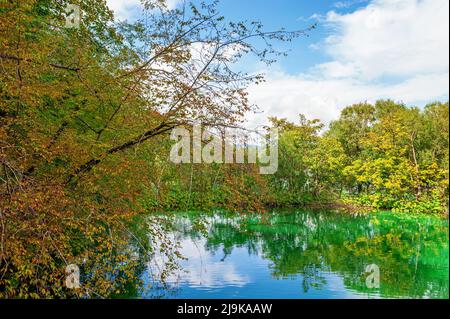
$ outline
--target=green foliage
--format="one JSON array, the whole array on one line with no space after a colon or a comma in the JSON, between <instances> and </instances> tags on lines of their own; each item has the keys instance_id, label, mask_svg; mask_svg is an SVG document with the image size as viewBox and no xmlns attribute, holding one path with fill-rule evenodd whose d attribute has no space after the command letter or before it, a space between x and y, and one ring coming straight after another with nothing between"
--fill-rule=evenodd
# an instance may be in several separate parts
<instances>
[{"instance_id":1,"label":"green foliage","mask_svg":"<svg viewBox=\"0 0 450 319\"><path fill-rule=\"evenodd\" d=\"M352 163L344 169L344 174L352 181L353 190L348 188L348 194L353 195L359 203L377 208L392 209L396 211L434 213L445 212L448 201L448 162L441 154L448 154L448 122L444 123L436 118L431 119L429 114L439 112L441 116L448 119L448 104L437 103L426 107L424 111L395 104L391 101L378 101L375 107L376 115L374 123L361 142L363 148L358 158L352 157ZM436 127L440 127L440 133L436 132ZM435 143L431 136L440 143Z\"/></svg>"},{"instance_id":2,"label":"green foliage","mask_svg":"<svg viewBox=\"0 0 450 319\"><path fill-rule=\"evenodd\" d=\"M319 203L329 203L340 201L346 204L399 212L420 213L444 213L448 206L448 120L448 104L436 103L428 105L422 110L389 101L380 100L375 105L359 104L345 108L340 118L332 123L327 131L319 120L308 120L301 114L297 125L284 119L270 118L272 126L279 128L279 167L277 173L262 178L248 165L235 166L216 164L212 165L172 167L172 173L162 179L168 182L166 193L159 203L161 209L178 210L193 209L197 210L226 209L233 211L262 211L262 207L296 207Z\"/></svg>"},{"instance_id":3,"label":"green foliage","mask_svg":"<svg viewBox=\"0 0 450 319\"><path fill-rule=\"evenodd\" d=\"M280 146L280 170L268 180L275 195L275 201L282 205L289 204L301 205L310 201L333 201L341 199L345 202L380 209L386 209L401 212L443 213L448 209L448 172L449 126L448 122L449 110L448 103L436 103L426 106L424 110L389 101L380 100L375 105L365 104L357 104L344 109L339 119L331 123L329 130L322 132L323 126L317 121L308 121L302 116L298 125L277 119L272 119L272 124L281 129Z\"/></svg>"}]
</instances>

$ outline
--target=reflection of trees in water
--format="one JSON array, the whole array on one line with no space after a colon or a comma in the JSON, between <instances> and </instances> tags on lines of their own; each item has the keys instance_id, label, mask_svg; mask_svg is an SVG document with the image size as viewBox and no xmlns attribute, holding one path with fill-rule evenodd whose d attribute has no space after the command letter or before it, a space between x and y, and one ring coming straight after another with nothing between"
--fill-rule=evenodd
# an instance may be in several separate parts
<instances>
[{"instance_id":1,"label":"reflection of trees in water","mask_svg":"<svg viewBox=\"0 0 450 319\"><path fill-rule=\"evenodd\" d=\"M132 239L129 245L136 252L135 257L138 265L134 270L136 279L128 282L126 285L125 294L113 295L114 298L135 298L140 296L151 299L162 299L177 295L177 287L174 287L167 282L167 278L180 271L179 264L179 260L183 258L179 251L180 248L179 241L181 235L178 231L178 229L182 232L192 228L190 220L174 219L170 216L160 215L152 215L138 218L128 226L130 235L132 235Z\"/></svg>"},{"instance_id":2,"label":"reflection of trees in water","mask_svg":"<svg viewBox=\"0 0 450 319\"><path fill-rule=\"evenodd\" d=\"M272 261L271 269L273 277L278 278L296 277L300 274L303 280L302 285L305 292L312 287L320 288L326 286L326 272L332 272L341 276L347 288L361 292L370 292L366 287L364 269L367 264L377 264L381 270L381 283L380 292L382 296L439 297L448 297L448 225L443 221L432 218L411 217L387 214L351 216L344 214L309 212L292 214L277 214L265 220L259 217L217 218L211 221L206 248L210 253L223 249L225 259L235 247L246 248L249 254L256 254ZM198 232L186 227L182 236L199 236Z\"/></svg>"}]
</instances>

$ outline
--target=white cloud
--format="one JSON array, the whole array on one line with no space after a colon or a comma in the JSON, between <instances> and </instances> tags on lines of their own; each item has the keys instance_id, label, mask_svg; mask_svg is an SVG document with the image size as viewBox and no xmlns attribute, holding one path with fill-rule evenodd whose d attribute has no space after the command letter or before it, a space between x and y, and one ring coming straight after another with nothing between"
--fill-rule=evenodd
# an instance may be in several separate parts
<instances>
[{"instance_id":1,"label":"white cloud","mask_svg":"<svg viewBox=\"0 0 450 319\"><path fill-rule=\"evenodd\" d=\"M254 86L249 89L250 100L258 104L263 113L249 116L250 126L253 127L266 124L268 116L275 116L281 118L287 118L292 121L297 121L300 113L304 114L309 118L318 118L327 123L339 117L340 110L344 107L359 102L374 102L379 99L389 98L409 104L423 104L438 99L448 99L449 74L444 72L439 74L420 75L398 83L394 84L366 83L357 79L345 78L315 79L306 75L292 76L285 73L271 74L264 85Z\"/></svg>"},{"instance_id":2,"label":"white cloud","mask_svg":"<svg viewBox=\"0 0 450 319\"><path fill-rule=\"evenodd\" d=\"M352 13L342 14L330 11L323 20L333 33L320 45L331 58L329 62L316 65L307 72L294 76L278 71L269 73L267 82L261 86L249 88L251 100L260 106L264 113L250 118L253 125L265 123L266 116L286 117L294 122L300 112L310 117L319 118L327 122L337 117L341 109L347 105L367 100L371 102L381 98L390 98L410 104L422 104L438 99L448 99L449 73L449 0L373 0L369 5Z\"/></svg>"},{"instance_id":3,"label":"white cloud","mask_svg":"<svg viewBox=\"0 0 450 319\"><path fill-rule=\"evenodd\" d=\"M228 286L242 287L251 282L251 278L245 274L241 274L237 266L233 261L228 259L224 260L219 260L219 258L206 249L207 243L206 238L194 239L186 237L180 240L180 247L179 251L186 260L180 261L181 271L177 272L171 272L166 279L166 282L172 284L187 284L191 287L204 288L216 288ZM157 274L156 279L161 274L156 271L158 269L164 270L165 259L160 256L156 256L147 266L150 273ZM234 255L241 253L248 254L247 250L240 248L234 248ZM154 265L160 265L157 267Z\"/></svg>"},{"instance_id":4,"label":"white cloud","mask_svg":"<svg viewBox=\"0 0 450 319\"><path fill-rule=\"evenodd\" d=\"M243 287L249 283L250 279L247 275L239 273L238 267L230 260L225 260L221 261L214 257L211 253L206 250L207 244L204 238L194 241L189 238L181 241L181 246L180 253L188 260L182 264L185 272L177 279L184 283L189 283L190 286L206 288L222 287L227 286Z\"/></svg>"},{"instance_id":5,"label":"white cloud","mask_svg":"<svg viewBox=\"0 0 450 319\"><path fill-rule=\"evenodd\" d=\"M107 0L107 3L109 7L114 13L116 18L120 20L132 19L132 18L139 9L140 7L140 0Z\"/></svg>"},{"instance_id":6,"label":"white cloud","mask_svg":"<svg viewBox=\"0 0 450 319\"><path fill-rule=\"evenodd\" d=\"M167 6L169 9L173 9L176 8L178 4L182 2L182 0L166 0Z\"/></svg>"},{"instance_id":7,"label":"white cloud","mask_svg":"<svg viewBox=\"0 0 450 319\"><path fill-rule=\"evenodd\" d=\"M107 0L107 3L110 9L114 11L115 16L120 20L131 20L135 18L139 15L141 8L141 0ZM175 9L178 4L182 2L182 0L166 0L166 2L168 9Z\"/></svg>"},{"instance_id":8,"label":"white cloud","mask_svg":"<svg viewBox=\"0 0 450 319\"><path fill-rule=\"evenodd\" d=\"M405 76L415 75L419 73L441 72L444 68L448 70L449 42L449 0L376 0L366 7L353 13L341 15L334 12L327 13L327 21L336 30L337 35L327 38L327 52L339 62L354 64L362 77L373 78L386 75Z\"/></svg>"}]
</instances>

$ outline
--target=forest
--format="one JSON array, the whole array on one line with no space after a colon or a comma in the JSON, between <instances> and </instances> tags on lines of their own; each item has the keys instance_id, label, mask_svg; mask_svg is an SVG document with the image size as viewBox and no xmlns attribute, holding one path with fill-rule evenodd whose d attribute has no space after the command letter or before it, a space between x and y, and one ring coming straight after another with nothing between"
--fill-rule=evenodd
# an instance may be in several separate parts
<instances>
[{"instance_id":1,"label":"forest","mask_svg":"<svg viewBox=\"0 0 450 319\"><path fill-rule=\"evenodd\" d=\"M270 126L279 129L279 165L276 174L260 175L257 164L173 164L168 157L174 142L170 137L170 130L200 122L212 132L228 127L245 128L244 115L254 110L245 89L264 80L263 74L248 74L235 70L232 65L247 55L253 55L269 66L284 53L274 43L300 41L315 29L314 25L304 30L267 30L258 22L230 22L217 11L215 2L169 10L161 0L145 0L146 19L135 23L117 22L103 0L71 0L81 8L83 16L78 27L66 27L65 9L68 1L36 0L4 1L0 6L0 298L60 298L109 296L122 293L135 280L141 251L155 248L142 242L142 230L134 222L148 215L177 211L223 211L239 214L265 214L275 208L335 208L346 211L382 211L410 214L448 215L449 195L449 106L445 101L432 103L423 108L406 105L400 101L386 100L349 105L342 110L340 117L328 124L303 116L300 106L296 123L282 118L270 118ZM74 290L65 288L66 264L83 264L83 288ZM169 242L159 248L169 257L167 273L181 255ZM155 225L150 231L155 238L165 239L164 229Z\"/></svg>"}]
</instances>

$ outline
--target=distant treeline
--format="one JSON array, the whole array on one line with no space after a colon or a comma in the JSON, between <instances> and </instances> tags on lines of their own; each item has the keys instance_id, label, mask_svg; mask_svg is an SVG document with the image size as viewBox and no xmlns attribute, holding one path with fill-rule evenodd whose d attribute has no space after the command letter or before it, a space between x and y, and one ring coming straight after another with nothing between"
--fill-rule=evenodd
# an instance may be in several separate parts
<instances>
[{"instance_id":1,"label":"distant treeline","mask_svg":"<svg viewBox=\"0 0 450 319\"><path fill-rule=\"evenodd\" d=\"M155 175L155 188L145 199L150 206L168 210L226 209L236 211L263 211L269 207L302 206L313 204L331 204L337 202L376 209L412 213L445 213L448 206L449 108L448 103L432 103L423 109L407 106L388 100L381 100L372 105L367 103L353 105L345 108L338 119L325 128L319 120L308 120L301 114L298 123L292 123L284 119L270 118L272 126L278 128L280 133L279 148L279 169L274 175L260 176L256 165L246 164L189 164L176 165L164 163L154 171L162 173Z\"/></svg>"}]
</instances>

